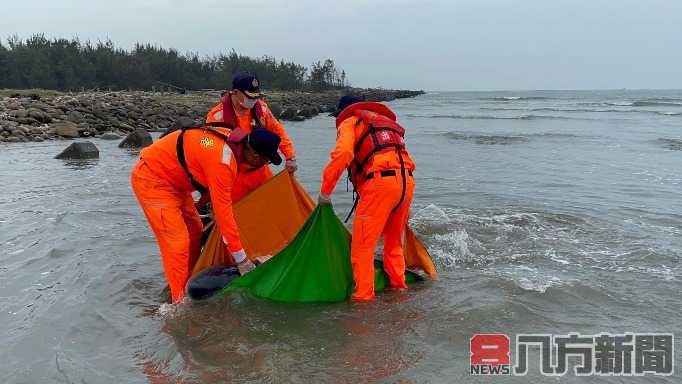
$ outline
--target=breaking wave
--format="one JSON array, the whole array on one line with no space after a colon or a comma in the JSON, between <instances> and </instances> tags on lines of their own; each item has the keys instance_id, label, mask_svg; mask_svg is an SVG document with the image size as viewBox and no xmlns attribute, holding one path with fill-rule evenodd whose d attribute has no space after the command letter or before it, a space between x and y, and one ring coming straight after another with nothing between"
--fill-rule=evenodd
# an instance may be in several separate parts
<instances>
[{"instance_id":1,"label":"breaking wave","mask_svg":"<svg viewBox=\"0 0 682 384\"><path fill-rule=\"evenodd\" d=\"M533 138L575 138L580 137L579 135L564 133L555 133L549 132L543 133L521 134L508 135L504 134L493 135L489 134L470 133L460 132L448 132L440 134L450 139L455 140L469 141L477 144L492 145L500 145L519 144L528 142Z\"/></svg>"},{"instance_id":2,"label":"breaking wave","mask_svg":"<svg viewBox=\"0 0 682 384\"><path fill-rule=\"evenodd\" d=\"M451 139L473 142L477 144L496 145L505 145L525 143L529 141L528 137L520 136L496 135L468 134L453 132L449 132L444 135Z\"/></svg>"},{"instance_id":3,"label":"breaking wave","mask_svg":"<svg viewBox=\"0 0 682 384\"><path fill-rule=\"evenodd\" d=\"M592 120L588 118L580 118L565 116L555 116L526 114L514 116L504 116L482 115L469 115L447 114L433 114L429 115L409 114L406 117L421 118L446 119L478 120L541 120L545 119L552 120Z\"/></svg>"},{"instance_id":4,"label":"breaking wave","mask_svg":"<svg viewBox=\"0 0 682 384\"><path fill-rule=\"evenodd\" d=\"M530 100L542 100L551 99L547 97L533 96L502 96L500 97L494 97L482 98L479 100L501 101L509 101Z\"/></svg>"},{"instance_id":5,"label":"breaking wave","mask_svg":"<svg viewBox=\"0 0 682 384\"><path fill-rule=\"evenodd\" d=\"M648 101L644 100L646 101L636 101L631 104L634 106L654 106L654 107L658 106L673 107L682 107L682 102L659 101Z\"/></svg>"},{"instance_id":6,"label":"breaking wave","mask_svg":"<svg viewBox=\"0 0 682 384\"><path fill-rule=\"evenodd\" d=\"M603 102L593 102L579 103L579 105L592 106L607 106L627 107L631 106L638 107L677 107L682 108L682 100L678 99L641 99L643 100L627 101Z\"/></svg>"},{"instance_id":7,"label":"breaking wave","mask_svg":"<svg viewBox=\"0 0 682 384\"><path fill-rule=\"evenodd\" d=\"M682 116L682 112L659 111L628 109L603 109L581 108L553 108L549 107L535 108L513 108L491 107L481 107L480 110L497 111L515 111L538 112L571 112L594 113L631 113L652 114L666 116Z\"/></svg>"}]
</instances>

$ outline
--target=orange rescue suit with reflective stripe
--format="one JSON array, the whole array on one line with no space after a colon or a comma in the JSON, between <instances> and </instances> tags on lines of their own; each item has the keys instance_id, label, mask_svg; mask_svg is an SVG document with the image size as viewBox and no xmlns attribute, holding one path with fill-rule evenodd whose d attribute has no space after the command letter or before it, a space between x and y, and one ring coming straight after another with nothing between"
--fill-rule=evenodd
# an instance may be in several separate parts
<instances>
[{"instance_id":1,"label":"orange rescue suit with reflective stripe","mask_svg":"<svg viewBox=\"0 0 682 384\"><path fill-rule=\"evenodd\" d=\"M205 129L192 129L184 132L184 140L185 158L189 170L196 181L207 187L211 196L214 212L220 230L227 241L228 251L233 252L241 250L242 246L238 228L232 210L232 189L238 173L238 153L234 154L231 145L216 135ZM176 146L180 131L176 131L158 140L152 145L142 150L141 157L155 176L165 181L178 191L190 193L195 190L188 178L178 159ZM229 129L216 129L224 134L229 134Z\"/></svg>"}]
</instances>

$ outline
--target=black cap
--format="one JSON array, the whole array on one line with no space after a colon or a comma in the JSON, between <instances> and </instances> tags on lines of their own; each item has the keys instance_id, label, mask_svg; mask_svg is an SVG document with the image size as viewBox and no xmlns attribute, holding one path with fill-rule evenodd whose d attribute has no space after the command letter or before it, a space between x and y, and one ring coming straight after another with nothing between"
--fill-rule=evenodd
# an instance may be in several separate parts
<instances>
[{"instance_id":1,"label":"black cap","mask_svg":"<svg viewBox=\"0 0 682 384\"><path fill-rule=\"evenodd\" d=\"M279 145L281 140L278 135L268 130L261 128L257 128L247 135L246 141L254 151L270 160L272 164L277 165L281 164L282 159L278 152Z\"/></svg>"},{"instance_id":2,"label":"black cap","mask_svg":"<svg viewBox=\"0 0 682 384\"><path fill-rule=\"evenodd\" d=\"M333 116L337 116L347 107L353 104L364 101L362 98L356 97L351 95L347 95L340 98L337 104L337 110L330 115Z\"/></svg>"},{"instance_id":3,"label":"black cap","mask_svg":"<svg viewBox=\"0 0 682 384\"><path fill-rule=\"evenodd\" d=\"M261 96L260 85L259 81L255 75L245 72L240 72L235 74L232 81L232 88L240 91L245 94L249 98L258 98Z\"/></svg>"}]
</instances>

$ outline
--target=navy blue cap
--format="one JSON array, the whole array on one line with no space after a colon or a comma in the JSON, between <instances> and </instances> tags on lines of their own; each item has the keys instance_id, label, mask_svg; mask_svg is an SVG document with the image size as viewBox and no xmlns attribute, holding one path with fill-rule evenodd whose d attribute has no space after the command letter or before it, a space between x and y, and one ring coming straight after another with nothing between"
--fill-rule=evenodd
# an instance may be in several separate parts
<instances>
[{"instance_id":1,"label":"navy blue cap","mask_svg":"<svg viewBox=\"0 0 682 384\"><path fill-rule=\"evenodd\" d=\"M366 101L361 98L350 95L347 95L340 98L337 104L337 109L334 113L330 114L333 116L337 116L347 107L353 104L364 101Z\"/></svg>"},{"instance_id":2,"label":"navy blue cap","mask_svg":"<svg viewBox=\"0 0 682 384\"><path fill-rule=\"evenodd\" d=\"M261 96L260 85L259 81L255 75L245 72L240 72L235 74L232 81L232 88L240 91L250 98L258 98Z\"/></svg>"},{"instance_id":3,"label":"navy blue cap","mask_svg":"<svg viewBox=\"0 0 682 384\"><path fill-rule=\"evenodd\" d=\"M282 159L278 152L279 145L281 141L280 137L276 134L268 130L261 128L257 128L247 135L246 141L258 154L267 158L275 165L281 165Z\"/></svg>"}]
</instances>

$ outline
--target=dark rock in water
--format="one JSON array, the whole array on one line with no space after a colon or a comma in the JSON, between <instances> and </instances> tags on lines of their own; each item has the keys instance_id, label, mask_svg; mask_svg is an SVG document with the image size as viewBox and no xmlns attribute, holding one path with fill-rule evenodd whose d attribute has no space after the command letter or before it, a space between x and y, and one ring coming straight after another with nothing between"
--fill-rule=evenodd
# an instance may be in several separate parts
<instances>
[{"instance_id":1,"label":"dark rock in water","mask_svg":"<svg viewBox=\"0 0 682 384\"><path fill-rule=\"evenodd\" d=\"M119 143L119 148L143 148L148 146L152 144L153 140L150 134L146 130L142 129L137 129L126 136L126 138Z\"/></svg>"},{"instance_id":2,"label":"dark rock in water","mask_svg":"<svg viewBox=\"0 0 682 384\"><path fill-rule=\"evenodd\" d=\"M298 115L298 110L294 108L287 108L281 113L280 118L284 120L290 120L294 118Z\"/></svg>"},{"instance_id":3,"label":"dark rock in water","mask_svg":"<svg viewBox=\"0 0 682 384\"><path fill-rule=\"evenodd\" d=\"M118 140L122 137L114 133L108 132L107 132L103 134L98 138L105 140Z\"/></svg>"},{"instance_id":4,"label":"dark rock in water","mask_svg":"<svg viewBox=\"0 0 682 384\"><path fill-rule=\"evenodd\" d=\"M187 292L190 298L194 300L203 300L209 298L224 288L235 279L240 276L238 269L236 267L224 266L216 266L207 269L201 272L189 281L187 288Z\"/></svg>"},{"instance_id":5,"label":"dark rock in water","mask_svg":"<svg viewBox=\"0 0 682 384\"><path fill-rule=\"evenodd\" d=\"M319 108L318 108L315 106L310 106L306 108L305 108L302 114L304 116L307 118L313 117L319 114L320 112Z\"/></svg>"},{"instance_id":6,"label":"dark rock in water","mask_svg":"<svg viewBox=\"0 0 682 384\"><path fill-rule=\"evenodd\" d=\"M91 159L99 157L99 151L93 143L88 141L80 142L73 143L68 147L61 153L54 158L58 159Z\"/></svg>"},{"instance_id":7,"label":"dark rock in water","mask_svg":"<svg viewBox=\"0 0 682 384\"><path fill-rule=\"evenodd\" d=\"M293 117L287 120L291 121L303 121L307 118L306 117L299 115L297 115Z\"/></svg>"}]
</instances>

